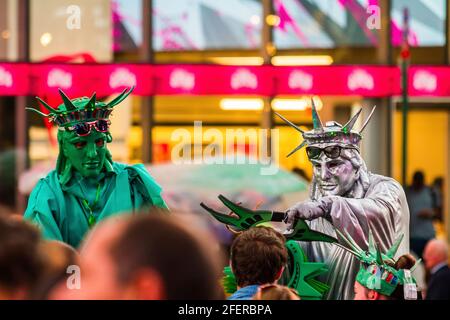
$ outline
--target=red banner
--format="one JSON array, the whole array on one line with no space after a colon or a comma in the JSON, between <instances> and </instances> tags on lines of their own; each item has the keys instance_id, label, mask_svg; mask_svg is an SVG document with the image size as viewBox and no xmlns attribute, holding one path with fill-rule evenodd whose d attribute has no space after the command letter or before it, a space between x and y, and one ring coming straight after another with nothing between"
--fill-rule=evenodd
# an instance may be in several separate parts
<instances>
[{"instance_id":1,"label":"red banner","mask_svg":"<svg viewBox=\"0 0 450 320\"><path fill-rule=\"evenodd\" d=\"M265 66L259 67L240 67L230 66L198 65L161 65L154 67L155 73L155 93L162 95L180 94L209 95L252 94L256 95L269 96L275 93L272 80L273 68Z\"/></svg>"},{"instance_id":2,"label":"red banner","mask_svg":"<svg viewBox=\"0 0 450 320\"><path fill-rule=\"evenodd\" d=\"M56 93L59 87L70 97L89 95L96 91L98 96L105 96L115 92L121 91L124 87L136 86L134 94L146 96L145 95L153 95L152 84L152 66L144 65L116 65L84 64L80 65L58 64L37 64L32 66L30 75L32 84L30 93L34 95L39 95Z\"/></svg>"},{"instance_id":3,"label":"red banner","mask_svg":"<svg viewBox=\"0 0 450 320\"><path fill-rule=\"evenodd\" d=\"M0 95L37 95L56 96L59 87L71 97L87 95L97 92L98 96L104 96L120 91L125 87L136 86L134 94L143 96L160 95L253 95L266 96L307 94L322 95L355 95L371 97L395 96L401 94L400 68L384 66L318 66L296 67L250 66L186 65L109 64L64 64L44 63L38 64L0 63ZM450 96L450 67L440 67L414 66L409 69L409 96Z\"/></svg>"},{"instance_id":4,"label":"red banner","mask_svg":"<svg viewBox=\"0 0 450 320\"><path fill-rule=\"evenodd\" d=\"M422 96L437 97L450 96L450 67L411 67L409 70L409 76L408 80L409 94L412 96Z\"/></svg>"},{"instance_id":5,"label":"red banner","mask_svg":"<svg viewBox=\"0 0 450 320\"><path fill-rule=\"evenodd\" d=\"M304 94L327 95L358 95L370 97L377 97L388 96L400 93L399 82L400 84L400 73L398 69L393 67L353 66L317 66L315 67L282 67L274 68L274 75L277 81L277 94Z\"/></svg>"},{"instance_id":6,"label":"red banner","mask_svg":"<svg viewBox=\"0 0 450 320\"><path fill-rule=\"evenodd\" d=\"M17 95L26 95L30 92L29 83L29 70L30 66L27 64L4 64L0 63L0 96Z\"/></svg>"}]
</instances>

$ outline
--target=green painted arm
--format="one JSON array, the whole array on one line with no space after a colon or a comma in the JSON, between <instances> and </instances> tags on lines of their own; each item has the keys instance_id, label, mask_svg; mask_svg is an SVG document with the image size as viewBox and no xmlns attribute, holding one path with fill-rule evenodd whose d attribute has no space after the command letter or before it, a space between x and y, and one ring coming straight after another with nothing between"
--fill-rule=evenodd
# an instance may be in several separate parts
<instances>
[{"instance_id":1,"label":"green painted arm","mask_svg":"<svg viewBox=\"0 0 450 320\"><path fill-rule=\"evenodd\" d=\"M252 210L239 205L231 201L222 195L217 196L221 202L234 213L239 217L239 218L218 212L203 203L199 204L216 219L221 222L239 231L248 229L262 223L273 221L282 221L286 213L266 210ZM293 231L284 235L288 240L307 241L319 241L332 243L337 242L337 239L317 231L311 230L308 224L303 220L299 219L296 223Z\"/></svg>"}]
</instances>

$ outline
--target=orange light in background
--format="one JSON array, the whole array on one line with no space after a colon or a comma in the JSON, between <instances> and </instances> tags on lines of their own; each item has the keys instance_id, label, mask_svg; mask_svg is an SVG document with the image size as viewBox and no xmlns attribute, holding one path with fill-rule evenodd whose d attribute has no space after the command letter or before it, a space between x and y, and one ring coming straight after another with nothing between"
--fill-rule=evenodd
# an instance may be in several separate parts
<instances>
[{"instance_id":1,"label":"orange light in background","mask_svg":"<svg viewBox=\"0 0 450 320\"><path fill-rule=\"evenodd\" d=\"M224 65L247 66L258 66L263 65L264 61L262 57L253 56L247 57L229 57L223 56L225 57L212 57L208 58L208 60L216 64Z\"/></svg>"},{"instance_id":2,"label":"orange light in background","mask_svg":"<svg viewBox=\"0 0 450 320\"><path fill-rule=\"evenodd\" d=\"M50 33L46 32L47 33L42 34L40 38L40 42L42 46L46 47L47 46L51 43L52 39L52 35Z\"/></svg>"},{"instance_id":3,"label":"orange light in background","mask_svg":"<svg viewBox=\"0 0 450 320\"><path fill-rule=\"evenodd\" d=\"M318 65L331 65L334 61L332 57L328 55L307 55L303 56L276 56L272 57L271 61L273 65L278 66L295 66Z\"/></svg>"},{"instance_id":4,"label":"orange light in background","mask_svg":"<svg viewBox=\"0 0 450 320\"><path fill-rule=\"evenodd\" d=\"M4 30L3 32L2 30L1 37L6 40L10 38L10 31L8 30Z\"/></svg>"},{"instance_id":5,"label":"orange light in background","mask_svg":"<svg viewBox=\"0 0 450 320\"><path fill-rule=\"evenodd\" d=\"M242 99L238 99L224 98L226 99L221 99L220 103L220 107L222 110L229 111L233 110L254 111L258 111L263 110L264 106L264 102L263 99L255 98Z\"/></svg>"},{"instance_id":6,"label":"orange light in background","mask_svg":"<svg viewBox=\"0 0 450 320\"><path fill-rule=\"evenodd\" d=\"M302 99L285 99L277 98L272 100L272 109L276 111L303 111L307 109L308 103L306 100Z\"/></svg>"},{"instance_id":7,"label":"orange light in background","mask_svg":"<svg viewBox=\"0 0 450 320\"><path fill-rule=\"evenodd\" d=\"M273 99L271 104L273 110L278 111L304 111L308 108L311 108L311 96L303 96L300 98L293 99L289 98L277 98ZM319 96L313 96L312 98L314 101L317 111L321 110L323 106L323 102Z\"/></svg>"},{"instance_id":8,"label":"orange light in background","mask_svg":"<svg viewBox=\"0 0 450 320\"><path fill-rule=\"evenodd\" d=\"M280 24L280 20L281 20L279 16L275 15L267 15L265 21L266 19L266 23L270 26L276 27L277 26Z\"/></svg>"}]
</instances>

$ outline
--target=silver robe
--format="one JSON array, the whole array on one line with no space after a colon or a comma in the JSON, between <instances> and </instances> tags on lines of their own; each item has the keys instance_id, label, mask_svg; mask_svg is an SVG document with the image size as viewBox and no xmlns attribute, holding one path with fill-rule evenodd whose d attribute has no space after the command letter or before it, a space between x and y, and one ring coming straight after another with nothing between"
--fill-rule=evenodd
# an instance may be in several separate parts
<instances>
[{"instance_id":1,"label":"silver robe","mask_svg":"<svg viewBox=\"0 0 450 320\"><path fill-rule=\"evenodd\" d=\"M311 228L336 237L333 226L341 231L346 230L362 249L366 250L368 246L369 226L372 231L375 241L379 243L382 252L386 252L396 239L403 234L404 238L398 250L396 258L409 252L409 211L405 194L400 184L392 178L374 174L368 173L368 180L366 186L353 193L348 197L333 196L333 200L328 218L320 218L313 220L309 223ZM304 243L301 243L310 261L325 262L329 268L329 272L319 279L331 287L325 298L329 299L346 300L353 299L354 293L354 283L360 264L353 255L332 244L318 242Z\"/></svg>"}]
</instances>

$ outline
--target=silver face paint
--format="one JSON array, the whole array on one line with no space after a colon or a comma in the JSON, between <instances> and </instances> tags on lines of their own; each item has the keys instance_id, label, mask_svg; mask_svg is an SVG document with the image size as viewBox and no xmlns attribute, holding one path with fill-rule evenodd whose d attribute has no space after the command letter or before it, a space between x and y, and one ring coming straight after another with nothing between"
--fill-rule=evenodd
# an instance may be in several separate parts
<instances>
[{"instance_id":1,"label":"silver face paint","mask_svg":"<svg viewBox=\"0 0 450 320\"><path fill-rule=\"evenodd\" d=\"M311 160L313 167L313 172L315 180L318 182L318 187L323 196L332 196L330 195L340 196L345 195L353 186L358 178L357 171L349 160L340 157L336 159L329 159L323 152L319 159L315 159Z\"/></svg>"}]
</instances>

